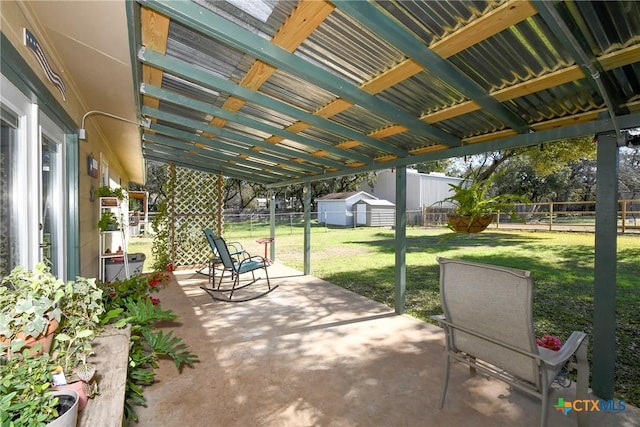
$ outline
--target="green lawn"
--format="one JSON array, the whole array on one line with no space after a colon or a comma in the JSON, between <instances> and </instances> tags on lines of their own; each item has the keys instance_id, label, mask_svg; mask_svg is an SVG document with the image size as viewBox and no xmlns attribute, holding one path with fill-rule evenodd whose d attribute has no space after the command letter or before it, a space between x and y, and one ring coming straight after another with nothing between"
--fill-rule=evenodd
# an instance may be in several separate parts
<instances>
[{"instance_id":1,"label":"green lawn","mask_svg":"<svg viewBox=\"0 0 640 427\"><path fill-rule=\"evenodd\" d=\"M504 231L492 230L471 236L456 236L442 242L446 229L407 228L406 279L407 286L406 305L409 314L429 322L431 315L441 313L439 294L437 256L456 258L523 269L531 271L535 279L534 302L535 327L537 336L545 334L559 335L564 341L574 329L592 333L593 295L594 234L582 233ZM314 226L311 235L311 274L390 306L394 306L394 268L395 256L394 231L385 228L330 229ZM640 236L618 236L617 316L618 320L616 383L616 397L640 407L640 317L637 312L640 299ZM301 225L281 224L276 229L276 259L293 268L303 270L303 238ZM241 224L226 223L226 241L239 241L253 254L263 254L264 247L254 242L256 238L270 235L268 225L253 226L251 230Z\"/></svg>"}]
</instances>

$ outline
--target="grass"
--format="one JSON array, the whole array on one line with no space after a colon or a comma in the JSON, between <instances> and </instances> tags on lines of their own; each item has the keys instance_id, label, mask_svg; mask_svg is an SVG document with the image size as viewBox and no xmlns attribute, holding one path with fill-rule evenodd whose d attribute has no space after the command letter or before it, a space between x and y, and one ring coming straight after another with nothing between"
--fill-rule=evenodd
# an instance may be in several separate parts
<instances>
[{"instance_id":1,"label":"grass","mask_svg":"<svg viewBox=\"0 0 640 427\"><path fill-rule=\"evenodd\" d=\"M535 335L556 334L564 341L573 330L586 331L592 337L593 301L594 233L537 232L489 230L474 236L458 236L442 241L447 230L439 229L408 228L406 260L406 306L408 314L432 323L430 316L441 313L439 292L437 256L456 258L528 270L532 272L535 281L534 298ZM390 306L394 306L395 260L395 235L393 230L380 228L330 229L316 226L311 229L311 274L374 300ZM616 397L636 406L640 406L640 321L637 310L640 299L640 286L636 278L640 276L640 236L618 236L617 303L617 326ZM303 271L303 241L302 226L283 225L276 228L276 259L286 265ZM254 242L256 238L270 235L268 226L247 228L237 224L227 224L226 241L241 241L251 254L264 254L264 246Z\"/></svg>"}]
</instances>

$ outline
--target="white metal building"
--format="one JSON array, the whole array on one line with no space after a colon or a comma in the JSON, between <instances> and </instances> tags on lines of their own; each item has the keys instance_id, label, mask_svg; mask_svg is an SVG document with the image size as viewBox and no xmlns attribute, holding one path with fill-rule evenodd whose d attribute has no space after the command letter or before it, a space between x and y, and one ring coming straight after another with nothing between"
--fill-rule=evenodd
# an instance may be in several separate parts
<instances>
[{"instance_id":1,"label":"white metal building","mask_svg":"<svg viewBox=\"0 0 640 427\"><path fill-rule=\"evenodd\" d=\"M449 196L450 192L450 188L448 184L459 184L463 179L449 176L439 173L434 173L426 174L420 173L413 169L407 169L406 189L407 195L407 211L418 210L425 206L440 206L440 201ZM380 199L384 199L396 203L395 184L395 174L393 169L386 169L377 172L377 179L373 187L366 183L361 184L360 189L369 193ZM450 204L442 204L442 206L447 206Z\"/></svg>"}]
</instances>

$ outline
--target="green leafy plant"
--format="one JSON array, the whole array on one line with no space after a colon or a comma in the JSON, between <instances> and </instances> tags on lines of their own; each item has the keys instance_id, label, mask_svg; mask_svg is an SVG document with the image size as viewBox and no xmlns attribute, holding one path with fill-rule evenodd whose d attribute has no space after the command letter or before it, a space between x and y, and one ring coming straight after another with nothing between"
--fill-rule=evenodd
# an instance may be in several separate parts
<instances>
[{"instance_id":1,"label":"green leafy plant","mask_svg":"<svg viewBox=\"0 0 640 427\"><path fill-rule=\"evenodd\" d=\"M184 366L191 366L198 361L198 357L189 351L187 346L171 332L165 334L157 329L155 323L161 321L173 321L178 317L170 310L162 309L159 298L155 298L150 294L157 292L162 283L172 277L167 272L156 272L149 275L136 276L128 279L111 283L105 293L105 306L107 310L102 321L120 328L131 325L131 338L126 389L125 414L126 420L137 421L135 406L145 405L144 388L154 382L159 356L166 356L172 358L178 370L182 370Z\"/></svg>"},{"instance_id":2,"label":"green leafy plant","mask_svg":"<svg viewBox=\"0 0 640 427\"><path fill-rule=\"evenodd\" d=\"M453 193L454 194L442 200L444 202L450 202L454 204L453 212L450 216L465 218L467 223L473 223L475 219L483 218L498 213L506 214L512 219L517 219L517 214L515 207L515 202L529 203L528 199L522 196L511 194L501 194L495 195L491 194L491 188L496 179L505 172L498 172L485 179L479 179L478 173L474 172L465 180L458 184L449 184ZM451 220L449 227L454 231L458 231L451 225Z\"/></svg>"},{"instance_id":3,"label":"green leafy plant","mask_svg":"<svg viewBox=\"0 0 640 427\"><path fill-rule=\"evenodd\" d=\"M55 367L47 353L34 357L29 355L26 349L24 354L5 361L0 364L0 426L16 426L43 427L58 416L57 405L59 400L50 394L51 388L51 372Z\"/></svg>"},{"instance_id":4,"label":"green leafy plant","mask_svg":"<svg viewBox=\"0 0 640 427\"><path fill-rule=\"evenodd\" d=\"M169 249L169 227L168 222L167 203L163 202L159 204L157 212L153 219L152 224L155 234L152 246L152 253L154 258L154 262L152 266L153 270L161 270L166 269L166 266L170 264Z\"/></svg>"},{"instance_id":5,"label":"green leafy plant","mask_svg":"<svg viewBox=\"0 0 640 427\"><path fill-rule=\"evenodd\" d=\"M96 226L102 231L111 231L118 230L119 226L118 219L114 212L107 211L101 212L101 216Z\"/></svg>"},{"instance_id":6,"label":"green leafy plant","mask_svg":"<svg viewBox=\"0 0 640 427\"><path fill-rule=\"evenodd\" d=\"M64 296L66 286L64 282L56 278L44 264L38 264L33 271L29 271L20 266L14 268L10 274L4 277L0 286L0 336L2 340L3 355L9 359L12 353L20 350L26 345L28 338L35 338L45 334L49 329L50 322L60 322L62 314L60 307L60 303Z\"/></svg>"},{"instance_id":7,"label":"green leafy plant","mask_svg":"<svg viewBox=\"0 0 640 427\"><path fill-rule=\"evenodd\" d=\"M124 191L121 187L113 188L108 187L110 186L100 186L95 191L95 195L98 197L115 197L122 201L127 197Z\"/></svg>"},{"instance_id":8,"label":"green leafy plant","mask_svg":"<svg viewBox=\"0 0 640 427\"><path fill-rule=\"evenodd\" d=\"M101 317L105 311L103 299L103 290L96 284L96 280L79 277L74 281L67 284L65 295L61 302L62 319L59 331L55 336L54 355L66 374L76 371L86 372L91 370L95 371L95 367L87 366L87 357L93 354L92 343L101 328Z\"/></svg>"}]
</instances>

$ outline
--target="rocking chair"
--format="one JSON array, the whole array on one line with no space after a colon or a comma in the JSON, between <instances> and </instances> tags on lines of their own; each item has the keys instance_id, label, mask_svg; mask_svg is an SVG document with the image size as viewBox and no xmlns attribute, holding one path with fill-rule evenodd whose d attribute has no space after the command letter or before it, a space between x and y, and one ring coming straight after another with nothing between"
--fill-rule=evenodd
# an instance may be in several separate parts
<instances>
[{"instance_id":1,"label":"rocking chair","mask_svg":"<svg viewBox=\"0 0 640 427\"><path fill-rule=\"evenodd\" d=\"M210 283L215 283L215 271L216 267L223 264L213 240L216 237L210 229L206 228L203 231L213 253L213 257L209 259L209 260L205 266L195 272L200 274L207 275ZM241 258L245 258L249 257L248 252L245 250L240 242L229 242L227 245L230 254L232 258L236 258L239 262Z\"/></svg>"},{"instance_id":2,"label":"rocking chair","mask_svg":"<svg viewBox=\"0 0 640 427\"><path fill-rule=\"evenodd\" d=\"M268 274L267 268L269 264L265 258L260 256L251 256L247 253L243 252L243 258L237 257L234 259L233 255L223 238L214 235L208 230L204 230L208 237L215 247L216 252L223 267L217 286L210 288L205 286L201 286L214 300L228 302L243 302L259 298L268 294L279 286L271 286ZM244 289L254 284L260 279L255 277L255 270L263 269L266 276L267 286L267 290L240 298L234 297L234 293L239 290ZM224 276L227 271L231 272L232 286L225 288L221 287ZM240 275L251 272L252 280L248 283L240 285ZM223 295L228 293L228 297Z\"/></svg>"}]
</instances>

